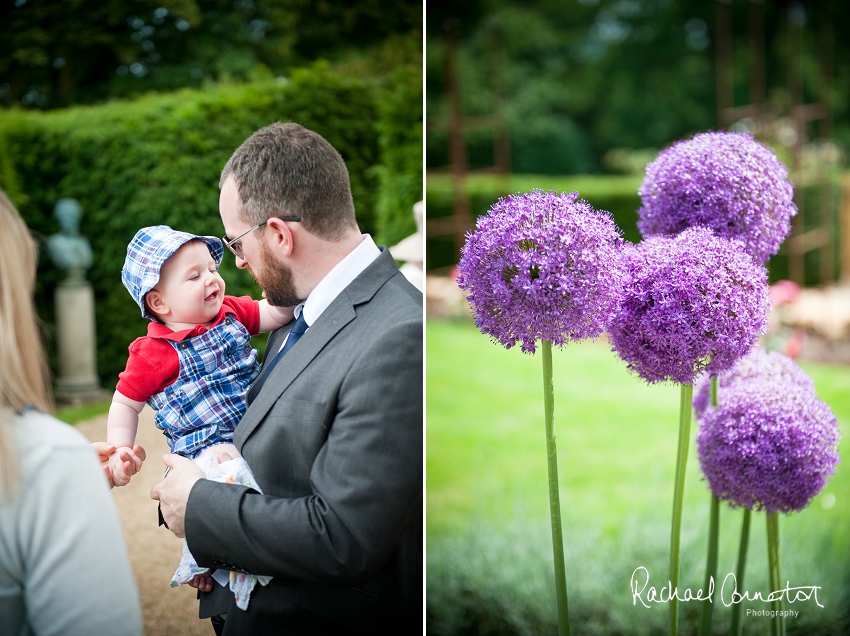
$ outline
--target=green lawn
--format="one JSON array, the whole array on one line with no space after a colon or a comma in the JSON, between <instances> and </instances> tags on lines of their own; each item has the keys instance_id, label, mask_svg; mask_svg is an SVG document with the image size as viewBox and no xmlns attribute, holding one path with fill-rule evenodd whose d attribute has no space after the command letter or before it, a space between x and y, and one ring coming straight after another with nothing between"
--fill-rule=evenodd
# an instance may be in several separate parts
<instances>
[{"instance_id":1,"label":"green lawn","mask_svg":"<svg viewBox=\"0 0 850 636\"><path fill-rule=\"evenodd\" d=\"M551 559L540 358L497 346L468 323L431 321L427 325L427 525L429 633L446 633L473 628L480 633L548 633L553 615L548 608ZM648 610L633 605L628 582L634 567L649 566L654 585L665 583L678 422L679 387L649 386L628 372L605 341L572 344L554 352L555 413L572 622L576 633L607 633L638 624L642 628L622 633L653 633L666 620L666 605ZM794 585L820 585L822 610L810 602L789 626L790 633L828 633L844 612L850 565L850 469L844 461L823 492L805 511L782 518L783 574ZM685 497L681 585L702 587L709 494L698 465L693 422ZM836 413L845 439L850 435L850 368L803 363L804 368L814 377L819 394ZM747 589L767 591L764 515L753 515ZM721 517L720 577L735 569L741 513L724 508ZM744 623L750 633L766 633L770 621ZM682 609L686 621L694 618L695 603ZM718 624L725 628L727 612L718 608ZM487 627L488 616L499 615L495 628Z\"/></svg>"},{"instance_id":2,"label":"green lawn","mask_svg":"<svg viewBox=\"0 0 850 636\"><path fill-rule=\"evenodd\" d=\"M56 418L66 423L74 425L81 421L91 419L108 413L111 401L104 401L80 406L67 406L57 409L55 413Z\"/></svg>"},{"instance_id":3,"label":"green lawn","mask_svg":"<svg viewBox=\"0 0 850 636\"><path fill-rule=\"evenodd\" d=\"M508 192L525 192L535 189L552 190L560 192L578 191L583 198L596 196L627 195L637 196L637 191L643 180L644 175L550 175L512 174L506 176L479 174L468 177L465 183L467 193L473 195L479 193L489 194L502 189ZM428 175L427 187L432 191L452 189L453 185L451 175Z\"/></svg>"}]
</instances>

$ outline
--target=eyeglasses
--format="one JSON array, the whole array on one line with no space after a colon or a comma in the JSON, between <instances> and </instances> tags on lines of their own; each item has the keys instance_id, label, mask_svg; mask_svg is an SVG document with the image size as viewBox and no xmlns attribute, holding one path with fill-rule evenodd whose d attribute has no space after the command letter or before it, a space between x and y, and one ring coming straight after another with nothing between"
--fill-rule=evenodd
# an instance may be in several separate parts
<instances>
[{"instance_id":1,"label":"eyeglasses","mask_svg":"<svg viewBox=\"0 0 850 636\"><path fill-rule=\"evenodd\" d=\"M222 237L223 244L238 258L244 260L244 257L241 244L240 239L251 232L267 224L269 220L268 219L254 226L233 239L229 239L226 235ZM296 216L284 216L282 217L272 217L283 221L300 222L302 217Z\"/></svg>"}]
</instances>

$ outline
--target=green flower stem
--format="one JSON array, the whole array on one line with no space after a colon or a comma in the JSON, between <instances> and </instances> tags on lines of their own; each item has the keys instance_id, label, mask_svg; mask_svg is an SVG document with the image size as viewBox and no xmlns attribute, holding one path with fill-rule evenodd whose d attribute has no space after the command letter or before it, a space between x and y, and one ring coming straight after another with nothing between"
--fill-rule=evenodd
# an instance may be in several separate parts
<instances>
[{"instance_id":1,"label":"green flower stem","mask_svg":"<svg viewBox=\"0 0 850 636\"><path fill-rule=\"evenodd\" d=\"M681 528L682 508L690 432L693 387L689 384L681 384L680 420L678 446L671 535L670 566L669 573L670 595L669 611L670 631L671 636L678 634L678 604L677 593L679 574L679 559Z\"/></svg>"},{"instance_id":2,"label":"green flower stem","mask_svg":"<svg viewBox=\"0 0 850 636\"><path fill-rule=\"evenodd\" d=\"M780 570L780 552L779 533L778 512L775 512L766 514L767 526L768 560L769 564L770 584L770 588L771 592L782 589ZM772 602L772 608L775 612L772 621L771 632L772 636L785 636L785 624L784 617L781 616L782 608L782 597Z\"/></svg>"},{"instance_id":3,"label":"green flower stem","mask_svg":"<svg viewBox=\"0 0 850 636\"><path fill-rule=\"evenodd\" d=\"M552 363L552 346L550 342L542 341L541 347L543 367L544 406L549 484L550 510L552 532L556 593L559 622L559 636L569 636L569 623L564 553L559 494L559 487L554 420L554 397Z\"/></svg>"},{"instance_id":4,"label":"green flower stem","mask_svg":"<svg viewBox=\"0 0 850 636\"><path fill-rule=\"evenodd\" d=\"M743 517L736 575L736 582L739 589L743 589L743 584L745 572L749 537L749 532L751 513L751 509L745 508L743 512ZM731 632L732 636L741 636L743 624L740 619L741 609L741 604L737 603L732 605L732 627Z\"/></svg>"},{"instance_id":5,"label":"green flower stem","mask_svg":"<svg viewBox=\"0 0 850 636\"><path fill-rule=\"evenodd\" d=\"M710 508L710 522L707 561L704 590L707 595L712 581L716 581L718 553L719 515L719 499L712 493ZM709 636L713 630L713 600L702 601L699 631L699 636ZM717 591L716 586L711 598L716 597Z\"/></svg>"},{"instance_id":6,"label":"green flower stem","mask_svg":"<svg viewBox=\"0 0 850 636\"><path fill-rule=\"evenodd\" d=\"M707 595L713 580L716 583L718 553L719 521L719 499L712 492L710 507L710 519L707 560L704 590ZM699 631L700 636L709 636L713 630L713 598L716 594L716 589L711 599L702 602ZM714 376L710 381L710 398L712 407L718 405L718 380Z\"/></svg>"}]
</instances>

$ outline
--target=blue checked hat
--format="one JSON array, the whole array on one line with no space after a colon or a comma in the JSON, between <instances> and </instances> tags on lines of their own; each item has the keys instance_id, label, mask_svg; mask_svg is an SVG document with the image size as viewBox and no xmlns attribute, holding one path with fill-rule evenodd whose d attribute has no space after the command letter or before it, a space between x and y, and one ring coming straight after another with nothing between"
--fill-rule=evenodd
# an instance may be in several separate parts
<instances>
[{"instance_id":1,"label":"blue checked hat","mask_svg":"<svg viewBox=\"0 0 850 636\"><path fill-rule=\"evenodd\" d=\"M156 319L147 312L144 300L145 296L159 282L161 266L170 257L184 244L191 240L197 239L206 243L217 267L223 258L223 247L220 239L210 236L198 236L184 232L174 230L166 225L141 228L127 247L127 254L122 271L122 282L140 308L143 316L154 321Z\"/></svg>"}]
</instances>

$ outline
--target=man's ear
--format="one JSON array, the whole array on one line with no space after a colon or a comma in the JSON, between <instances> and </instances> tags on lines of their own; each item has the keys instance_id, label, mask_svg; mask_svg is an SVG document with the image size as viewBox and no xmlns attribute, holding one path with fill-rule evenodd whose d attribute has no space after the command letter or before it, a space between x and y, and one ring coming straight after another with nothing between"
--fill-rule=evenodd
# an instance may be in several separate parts
<instances>
[{"instance_id":1,"label":"man's ear","mask_svg":"<svg viewBox=\"0 0 850 636\"><path fill-rule=\"evenodd\" d=\"M159 318L170 313L170 309L165 302L165 300L161 292L155 289L153 289L145 295L145 303L150 313Z\"/></svg>"},{"instance_id":2,"label":"man's ear","mask_svg":"<svg viewBox=\"0 0 850 636\"><path fill-rule=\"evenodd\" d=\"M293 233L288 223L276 217L270 217L267 222L267 233L271 235L271 248L286 256L291 254L293 247Z\"/></svg>"}]
</instances>

